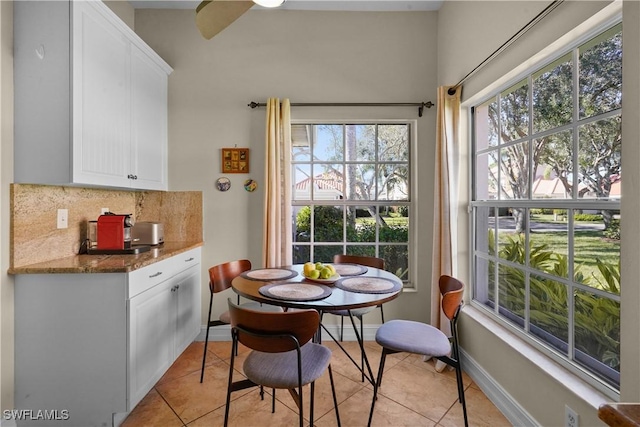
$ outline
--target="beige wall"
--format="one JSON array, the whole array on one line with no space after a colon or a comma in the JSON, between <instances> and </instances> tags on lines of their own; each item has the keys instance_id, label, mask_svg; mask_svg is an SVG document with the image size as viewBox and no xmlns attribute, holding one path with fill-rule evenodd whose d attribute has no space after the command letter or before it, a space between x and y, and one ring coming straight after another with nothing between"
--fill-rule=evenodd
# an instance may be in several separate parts
<instances>
[{"instance_id":1,"label":"beige wall","mask_svg":"<svg viewBox=\"0 0 640 427\"><path fill-rule=\"evenodd\" d=\"M135 11L132 5L126 0L104 0L104 3L124 22L132 29L135 30Z\"/></svg>"},{"instance_id":2,"label":"beige wall","mask_svg":"<svg viewBox=\"0 0 640 427\"><path fill-rule=\"evenodd\" d=\"M437 14L428 12L410 13L354 13L279 11L250 11L208 42L202 38L195 27L193 10L137 10L135 19L137 33L175 69L169 79L169 182L172 190L202 190L204 203L204 229L203 268L237 258L249 257L255 265L261 261L261 239L264 178L263 174L265 110L247 108L250 101L264 102L268 97L290 98L292 102L413 102L435 100ZM433 177L432 167L435 109L425 110L424 117L418 119L417 108L292 108L292 119L409 119L417 121L418 133L417 161L419 214L413 219L418 228L419 292L402 296L384 307L390 318L403 315L428 322L429 293L426 289L430 275L429 259L432 215L431 208ZM220 176L220 148L237 146L251 148L251 174L229 174L232 185L228 192L220 193L213 185ZM241 185L249 177L258 181L258 191L248 194ZM215 300L214 313L224 311L226 300L224 296ZM208 291L203 287L203 316L207 314ZM380 323L377 310L369 318L370 323Z\"/></svg>"},{"instance_id":3,"label":"beige wall","mask_svg":"<svg viewBox=\"0 0 640 427\"><path fill-rule=\"evenodd\" d=\"M640 398L639 328L640 320L640 289L635 278L640 276L640 227L636 219L640 203L639 189L628 184L639 182L640 147L638 143L640 136L638 120L640 97L638 82L640 71L638 20L639 2L627 0L624 4L624 93L623 116L624 154L623 158L626 180L622 212L623 232L622 245L622 318L621 343L622 400L638 402ZM578 412L581 426L604 425L598 420L596 402L609 399L589 388L569 389L539 367L545 364L555 370L555 364L548 362L534 363L489 329L492 325L487 322L479 322L471 310L461 316L463 349L498 385L542 426L564 426L565 403ZM456 83L535 15L547 6L549 2L517 2L462 1L444 3L439 16L438 55L438 84L449 85ZM527 60L606 6L609 2L586 2L570 1L563 4L495 60L465 83L462 93L463 101L476 97L487 86ZM468 219L466 208L469 198L467 187L467 115L463 114L464 139L461 170L466 174L462 179L460 206L458 207L460 232L458 253L460 259L468 259ZM461 261L459 274L468 283L472 283L468 273L468 263Z\"/></svg>"},{"instance_id":4,"label":"beige wall","mask_svg":"<svg viewBox=\"0 0 640 427\"><path fill-rule=\"evenodd\" d=\"M6 274L9 267L9 194L10 190L9 185L13 177L13 61L12 57L13 31L13 6L12 2L1 1L0 6L0 174L0 343L0 410L13 408L14 361L13 357L14 339L13 328L14 324L13 315L13 278Z\"/></svg>"},{"instance_id":5,"label":"beige wall","mask_svg":"<svg viewBox=\"0 0 640 427\"><path fill-rule=\"evenodd\" d=\"M625 174L629 176L628 184L622 186L624 197L621 212L621 225L624 232L622 240L621 275L622 286L621 293L622 300L621 304L622 316L621 322L622 348L621 382L622 380L621 401L640 402L640 327L640 287L638 281L640 274L640 225L637 219L640 209L640 144L640 63L640 3L636 1L625 1L623 11L624 56L623 61L623 133L624 141L622 162Z\"/></svg>"}]
</instances>

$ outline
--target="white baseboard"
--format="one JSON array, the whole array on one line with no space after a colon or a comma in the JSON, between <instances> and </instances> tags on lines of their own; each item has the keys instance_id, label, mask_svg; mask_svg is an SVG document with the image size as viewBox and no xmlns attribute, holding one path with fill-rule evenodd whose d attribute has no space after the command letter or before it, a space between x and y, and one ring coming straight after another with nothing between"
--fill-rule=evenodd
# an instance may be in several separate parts
<instances>
[{"instance_id":1,"label":"white baseboard","mask_svg":"<svg viewBox=\"0 0 640 427\"><path fill-rule=\"evenodd\" d=\"M510 395L472 358L462 349L460 349L461 362L464 370L478 386L492 403L496 406L509 421L512 425L522 427L535 427L540 425L528 412L521 407L515 399Z\"/></svg>"}]
</instances>

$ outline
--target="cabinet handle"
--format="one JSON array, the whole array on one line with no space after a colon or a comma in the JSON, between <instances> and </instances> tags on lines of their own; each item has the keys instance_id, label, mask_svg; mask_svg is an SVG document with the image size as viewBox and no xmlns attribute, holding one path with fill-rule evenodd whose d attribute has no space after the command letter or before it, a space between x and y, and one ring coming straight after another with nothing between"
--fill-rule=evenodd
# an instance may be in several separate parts
<instances>
[{"instance_id":1,"label":"cabinet handle","mask_svg":"<svg viewBox=\"0 0 640 427\"><path fill-rule=\"evenodd\" d=\"M149 276L149 278L152 278L160 276L163 273L160 271L156 273Z\"/></svg>"},{"instance_id":2,"label":"cabinet handle","mask_svg":"<svg viewBox=\"0 0 640 427\"><path fill-rule=\"evenodd\" d=\"M190 258L185 260L185 262L189 262L194 260L194 257L192 257Z\"/></svg>"},{"instance_id":3,"label":"cabinet handle","mask_svg":"<svg viewBox=\"0 0 640 427\"><path fill-rule=\"evenodd\" d=\"M171 292L175 292L176 290L176 286L175 286L171 288Z\"/></svg>"}]
</instances>

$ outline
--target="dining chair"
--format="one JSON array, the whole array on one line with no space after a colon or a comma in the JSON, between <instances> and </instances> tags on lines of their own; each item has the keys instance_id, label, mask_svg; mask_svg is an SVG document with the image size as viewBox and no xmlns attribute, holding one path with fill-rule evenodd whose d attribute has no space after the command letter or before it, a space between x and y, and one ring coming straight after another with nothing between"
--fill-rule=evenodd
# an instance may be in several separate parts
<instances>
[{"instance_id":1,"label":"dining chair","mask_svg":"<svg viewBox=\"0 0 640 427\"><path fill-rule=\"evenodd\" d=\"M367 256L348 255L342 254L336 254L333 259L333 263L346 263L357 264L384 270L385 264L384 259L375 257ZM362 337L362 317L369 312L373 311L376 307L368 307L351 311L351 314L360 320L360 331ZM347 310L329 310L325 313L341 316L340 341L343 339L344 317L349 317L349 314ZM384 323L384 316L382 303L377 306L380 310L382 323Z\"/></svg>"},{"instance_id":2,"label":"dining chair","mask_svg":"<svg viewBox=\"0 0 640 427\"><path fill-rule=\"evenodd\" d=\"M356 264L380 269L384 270L385 264L384 259L370 256L364 256L340 254L335 254L333 260L333 264L345 263ZM382 304L381 305L350 310L351 311L351 315L359 320L360 332L360 339L363 340L363 316L368 313L376 309L376 307L380 309L382 323L384 323L384 316ZM341 342L343 338L344 321L345 317L349 317L349 310L326 310L322 313L327 313L341 317L339 338ZM364 355L361 355L361 364L364 368ZM364 372L362 375L362 381L364 381Z\"/></svg>"},{"instance_id":3,"label":"dining chair","mask_svg":"<svg viewBox=\"0 0 640 427\"><path fill-rule=\"evenodd\" d=\"M234 278L246 271L251 270L252 266L250 260L242 259L228 262L214 266L209 269L209 283L210 297L208 317L203 358L202 365L200 382L203 382L206 361L209 332L210 327L230 324L230 318L228 310L222 313L218 319L212 320L211 318L214 295L231 287L231 283ZM261 311L280 312L284 311L281 307L255 302L247 302L242 305L248 308ZM238 295L237 300L240 305L240 296Z\"/></svg>"},{"instance_id":4,"label":"dining chair","mask_svg":"<svg viewBox=\"0 0 640 427\"><path fill-rule=\"evenodd\" d=\"M464 285L459 280L447 275L442 275L439 279L439 288L441 295L441 309L450 322L451 332L450 337L436 327L420 322L404 320L392 320L384 324L377 330L375 339L378 344L382 346L382 352L377 379L374 385L374 391L369 418L368 425L371 425L378 390L382 384L386 355L402 352L431 356L455 368L458 391L458 399L462 406L465 426L468 426L468 422L462 377L462 371L460 362L457 326L458 315L463 304Z\"/></svg>"},{"instance_id":5,"label":"dining chair","mask_svg":"<svg viewBox=\"0 0 640 427\"><path fill-rule=\"evenodd\" d=\"M275 389L287 389L291 395L299 410L299 423L300 427L304 424L303 386L310 384L310 405L309 424L313 427L315 381L328 370L336 415L337 425L341 425L338 409L338 405L330 362L332 352L328 347L310 341L317 333L320 323L320 315L316 310L306 309L277 313L251 310L237 305L228 300L231 323L232 341L236 348L239 342L252 350L243 363L244 380L233 381L234 366L236 354L232 349L231 356L225 412L224 427L228 425L231 392L257 386L273 388L272 412L275 412Z\"/></svg>"}]
</instances>

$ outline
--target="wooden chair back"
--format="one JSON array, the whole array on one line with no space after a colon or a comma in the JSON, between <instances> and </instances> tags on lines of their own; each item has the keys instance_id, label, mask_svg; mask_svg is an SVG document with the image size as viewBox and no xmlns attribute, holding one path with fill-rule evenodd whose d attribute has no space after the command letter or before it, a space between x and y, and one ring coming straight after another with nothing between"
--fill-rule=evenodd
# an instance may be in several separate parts
<instances>
[{"instance_id":1,"label":"wooden chair back","mask_svg":"<svg viewBox=\"0 0 640 427\"><path fill-rule=\"evenodd\" d=\"M450 321L457 317L462 302L464 287L463 283L453 277L446 275L442 275L439 280L439 287L442 298L442 303L441 301L443 312Z\"/></svg>"},{"instance_id":2,"label":"wooden chair back","mask_svg":"<svg viewBox=\"0 0 640 427\"><path fill-rule=\"evenodd\" d=\"M291 336L296 338L300 346L305 344L312 339L319 327L320 321L319 313L315 310L311 309L282 312L265 312L252 310L241 307L228 300L232 328L238 332L238 341L249 348L263 352L271 353L286 352L297 348L296 342L292 340Z\"/></svg>"},{"instance_id":3,"label":"wooden chair back","mask_svg":"<svg viewBox=\"0 0 640 427\"><path fill-rule=\"evenodd\" d=\"M363 256L340 254L335 254L333 260L334 263L346 263L357 264L371 267L375 268L384 269L385 265L384 259L375 257L367 256Z\"/></svg>"},{"instance_id":4,"label":"wooden chair back","mask_svg":"<svg viewBox=\"0 0 640 427\"><path fill-rule=\"evenodd\" d=\"M231 281L242 273L252 269L250 260L243 259L220 264L210 268L209 273L210 280L209 285L211 293L217 293L225 290L231 287Z\"/></svg>"}]
</instances>

